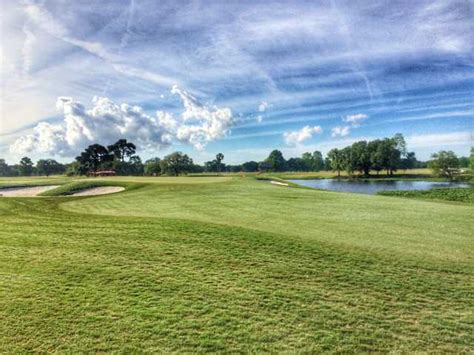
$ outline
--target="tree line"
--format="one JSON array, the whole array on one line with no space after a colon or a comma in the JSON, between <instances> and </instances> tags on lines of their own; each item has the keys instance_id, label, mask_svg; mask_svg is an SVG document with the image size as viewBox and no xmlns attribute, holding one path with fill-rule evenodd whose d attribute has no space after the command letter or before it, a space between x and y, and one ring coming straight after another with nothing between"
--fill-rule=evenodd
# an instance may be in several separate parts
<instances>
[{"instance_id":1,"label":"tree line","mask_svg":"<svg viewBox=\"0 0 474 355\"><path fill-rule=\"evenodd\" d=\"M286 160L280 150L273 150L264 161L248 161L242 164L234 165L228 165L224 163L224 155L219 152L213 160L205 162L203 165L195 164L189 156L181 152L174 152L162 158L157 157L149 159L144 162L136 153L136 146L125 139L120 139L112 145L105 146L98 144L89 145L72 163L63 164L51 159L40 159L35 165L29 157L23 157L18 164L8 165L4 159L0 159L0 176L21 176L62 174L73 175L85 175L101 171L112 170L118 175L146 175L150 176L167 175L175 176L183 174L196 173L251 172L274 172L289 171L300 172L321 171L325 170L337 172L338 176L344 171L351 175L359 174L367 176L374 172L378 174L383 171L388 175L392 175L396 170L431 167L435 174L453 178L459 168L474 167L474 150L471 150L471 157L458 157L451 151L442 151L434 154L429 162L418 161L414 152L409 152L403 135L397 134L390 138L378 139L370 141L359 141L341 149L331 149L325 158L320 151L306 152L300 157L293 157Z\"/></svg>"}]
</instances>

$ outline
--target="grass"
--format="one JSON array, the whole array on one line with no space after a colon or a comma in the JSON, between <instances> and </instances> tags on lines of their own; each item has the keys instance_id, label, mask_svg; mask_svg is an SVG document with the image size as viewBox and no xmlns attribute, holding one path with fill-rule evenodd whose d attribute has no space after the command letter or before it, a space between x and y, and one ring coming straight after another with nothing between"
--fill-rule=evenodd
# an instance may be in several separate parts
<instances>
[{"instance_id":1,"label":"grass","mask_svg":"<svg viewBox=\"0 0 474 355\"><path fill-rule=\"evenodd\" d=\"M413 190L415 191L387 191L379 192L379 195L402 197L425 199L434 200L450 201L461 202L467 203L474 204L474 187L470 187L468 188L437 188L429 190L423 191Z\"/></svg>"},{"instance_id":2,"label":"grass","mask_svg":"<svg viewBox=\"0 0 474 355\"><path fill-rule=\"evenodd\" d=\"M469 352L473 346L473 275L472 238L474 206L409 199L336 193L272 185L252 178L205 177L199 178L111 178L95 180L128 187L125 192L95 197L45 198L0 198L0 352L154 352L368 352Z\"/></svg>"}]
</instances>

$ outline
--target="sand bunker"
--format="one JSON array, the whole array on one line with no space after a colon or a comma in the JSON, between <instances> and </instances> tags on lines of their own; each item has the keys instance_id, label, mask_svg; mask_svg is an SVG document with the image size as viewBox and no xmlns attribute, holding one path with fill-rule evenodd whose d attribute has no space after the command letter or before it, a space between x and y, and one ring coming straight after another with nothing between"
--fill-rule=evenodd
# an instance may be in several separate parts
<instances>
[{"instance_id":1,"label":"sand bunker","mask_svg":"<svg viewBox=\"0 0 474 355\"><path fill-rule=\"evenodd\" d=\"M113 193L120 192L126 189L123 188L125 187L111 186L106 186L102 187L98 187L86 189L75 193L69 196L87 196L100 195Z\"/></svg>"},{"instance_id":2,"label":"sand bunker","mask_svg":"<svg viewBox=\"0 0 474 355\"><path fill-rule=\"evenodd\" d=\"M60 185L50 185L46 186L42 186L24 187L16 187L4 188L0 188L0 196L7 197L33 197L43 192L57 188Z\"/></svg>"},{"instance_id":3,"label":"sand bunker","mask_svg":"<svg viewBox=\"0 0 474 355\"><path fill-rule=\"evenodd\" d=\"M271 184L285 186L289 186L288 183L284 183L276 181L270 181Z\"/></svg>"}]
</instances>

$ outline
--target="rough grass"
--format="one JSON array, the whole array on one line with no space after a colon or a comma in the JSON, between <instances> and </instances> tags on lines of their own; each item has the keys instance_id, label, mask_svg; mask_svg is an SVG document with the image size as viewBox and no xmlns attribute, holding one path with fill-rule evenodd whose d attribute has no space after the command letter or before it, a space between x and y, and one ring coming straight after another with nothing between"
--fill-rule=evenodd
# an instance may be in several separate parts
<instances>
[{"instance_id":1,"label":"rough grass","mask_svg":"<svg viewBox=\"0 0 474 355\"><path fill-rule=\"evenodd\" d=\"M217 183L145 183L140 179L111 178L114 182L138 186L121 194L66 199L54 198L0 198L0 352L205 352L367 352L469 352L473 346L472 252L473 206L375 196L364 196L276 186L250 179L238 179Z\"/></svg>"},{"instance_id":2,"label":"rough grass","mask_svg":"<svg viewBox=\"0 0 474 355\"><path fill-rule=\"evenodd\" d=\"M439 200L461 202L472 204L474 204L474 186L469 188L437 188L429 190L423 191L413 190L415 191L385 191L377 193L380 195L413 198L435 200Z\"/></svg>"},{"instance_id":3,"label":"rough grass","mask_svg":"<svg viewBox=\"0 0 474 355\"><path fill-rule=\"evenodd\" d=\"M113 182L115 181L88 180L83 180L81 181L75 181L62 185L57 188L43 192L38 196L62 196L71 195L78 192L89 189L98 187L107 186L121 186L127 188L134 188L140 185L135 184L133 185L122 181Z\"/></svg>"}]
</instances>

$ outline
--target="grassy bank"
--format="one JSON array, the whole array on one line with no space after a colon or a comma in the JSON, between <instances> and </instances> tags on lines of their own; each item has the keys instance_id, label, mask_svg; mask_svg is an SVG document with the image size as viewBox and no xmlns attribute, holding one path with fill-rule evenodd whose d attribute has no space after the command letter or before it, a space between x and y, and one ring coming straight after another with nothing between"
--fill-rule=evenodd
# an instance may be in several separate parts
<instances>
[{"instance_id":1,"label":"grassy bank","mask_svg":"<svg viewBox=\"0 0 474 355\"><path fill-rule=\"evenodd\" d=\"M271 185L251 178L227 177L175 178L127 178L98 179L115 185L124 184L137 186L125 193L75 199L41 198L0 198L0 352L82 352L129 351L194 352L198 351L239 352L319 352L328 351L351 352L374 351L469 352L473 344L472 300L474 264L471 254L474 206L408 199L336 193Z\"/></svg>"},{"instance_id":2,"label":"grassy bank","mask_svg":"<svg viewBox=\"0 0 474 355\"><path fill-rule=\"evenodd\" d=\"M378 195L391 196L413 198L434 200L445 201L449 201L462 202L467 203L474 204L474 187L469 188L437 188L429 190L423 191L387 191L379 192Z\"/></svg>"}]
</instances>

